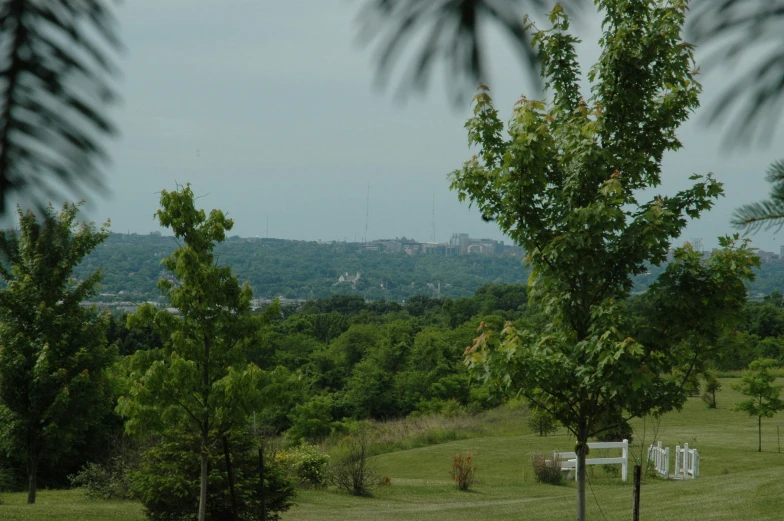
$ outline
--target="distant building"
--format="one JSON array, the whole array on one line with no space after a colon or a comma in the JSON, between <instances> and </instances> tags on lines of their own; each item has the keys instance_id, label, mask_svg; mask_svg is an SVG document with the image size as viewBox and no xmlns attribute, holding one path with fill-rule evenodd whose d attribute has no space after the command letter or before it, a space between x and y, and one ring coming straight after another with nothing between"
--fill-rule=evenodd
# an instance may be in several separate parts
<instances>
[{"instance_id":1,"label":"distant building","mask_svg":"<svg viewBox=\"0 0 784 521\"><path fill-rule=\"evenodd\" d=\"M356 282L360 279L360 273L358 272L354 275L349 275L347 271L345 274L340 276L337 283L339 284L344 283L349 283L356 286Z\"/></svg>"},{"instance_id":2,"label":"distant building","mask_svg":"<svg viewBox=\"0 0 784 521\"><path fill-rule=\"evenodd\" d=\"M761 250L758 250L755 252L757 256L759 256L761 263L768 263L774 260L775 254L774 252L770 252Z\"/></svg>"},{"instance_id":3,"label":"distant building","mask_svg":"<svg viewBox=\"0 0 784 521\"><path fill-rule=\"evenodd\" d=\"M500 254L504 253L504 242L491 239L476 239L470 238L468 234L464 233L455 233L450 240L449 246L456 249L459 255L475 253L482 254Z\"/></svg>"},{"instance_id":4,"label":"distant building","mask_svg":"<svg viewBox=\"0 0 784 521\"><path fill-rule=\"evenodd\" d=\"M523 253L522 249L517 246L505 245L503 241L491 239L473 239L466 233L454 233L448 243L420 243L415 240L404 237L393 239L377 240L370 244L363 247L367 250L380 251L387 253L405 253L409 255L426 254L449 255L482 254L505 254L518 255Z\"/></svg>"}]
</instances>

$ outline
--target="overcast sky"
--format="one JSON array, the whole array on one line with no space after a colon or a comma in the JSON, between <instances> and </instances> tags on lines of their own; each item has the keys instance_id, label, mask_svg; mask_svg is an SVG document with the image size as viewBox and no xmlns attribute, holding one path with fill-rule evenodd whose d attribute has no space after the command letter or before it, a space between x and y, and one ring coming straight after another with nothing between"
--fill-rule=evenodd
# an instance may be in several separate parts
<instances>
[{"instance_id":1,"label":"overcast sky","mask_svg":"<svg viewBox=\"0 0 784 521\"><path fill-rule=\"evenodd\" d=\"M408 236L423 241L430 238L434 197L436 238L443 243L455 232L467 232L472 236L502 238L495 226L484 222L448 189L447 175L470 156L463 127L470 107L456 107L448 97L443 75L438 70L425 95L400 102L392 91L376 88L372 50L358 45L356 15L361 2L342 0L134 0L122 3L117 11L127 52L119 59L123 73L118 85L124 102L113 113L122 135L110 144L113 161L108 180L111 195L89 200L89 216L98 221L111 217L113 231L147 233L160 228L152 217L158 206L158 191L175 188L175 182L190 182L203 207L224 209L235 221L234 233L243 236L267 236L283 238L313 240L361 240L365 234L367 192L370 185L368 239ZM722 131L704 128L698 114L681 131L685 149L666 157L663 192L669 193L687 186L689 174L712 172L725 184L727 195L701 221L691 224L682 238L700 237L706 249L716 245L716 235L730 233L730 213L739 205L768 196L764 172L784 147L782 128L767 147L728 152L721 144ZM490 37L491 88L504 120L520 94L535 94L520 63L501 37ZM584 43L579 53L585 71L598 55L599 19L591 16L578 29ZM755 245L778 253L784 232L755 235ZM716 93L726 76L715 74L703 78L706 100Z\"/></svg>"}]
</instances>

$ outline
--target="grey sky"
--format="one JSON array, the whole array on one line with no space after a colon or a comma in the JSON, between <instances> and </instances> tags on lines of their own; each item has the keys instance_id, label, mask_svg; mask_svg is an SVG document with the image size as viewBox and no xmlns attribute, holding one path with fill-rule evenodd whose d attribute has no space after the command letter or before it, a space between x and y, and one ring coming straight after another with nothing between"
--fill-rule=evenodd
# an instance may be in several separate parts
<instances>
[{"instance_id":1,"label":"grey sky","mask_svg":"<svg viewBox=\"0 0 784 521\"><path fill-rule=\"evenodd\" d=\"M437 240L444 241L454 232L468 232L471 236L502 237L493 224L485 223L449 190L446 175L470 156L463 127L470 108L456 109L447 96L443 76L438 70L426 94L401 104L390 91L375 89L372 52L356 44L356 12L361 2L340 0L131 0L120 5L118 15L128 53L121 59L123 104L114 113L122 135L110 145L113 161L108 181L112 194L103 199L94 198L87 207L93 220L112 219L112 231L145 233L159 228L152 218L161 188L172 189L176 183L191 182L204 207L225 209L235 221L234 233L244 236L265 236L268 217L270 236L293 239L361 240L364 234L366 191L370 182L369 239L404 236L426 241L430 236L433 194L435 198ZM736 206L768 196L763 172L782 149L784 134L781 128L769 147L727 153L722 150L720 131L706 129L695 116L681 131L686 150L666 157L663 193L686 187L688 174L712 171L725 184L727 195L702 221L690 225L683 238L701 237L706 247L716 246L715 236L730 232L729 215ZM520 63L501 38L492 38L490 86L504 119L521 93L533 94ZM598 18L592 17L579 29L585 42L580 52L585 71L598 55ZM772 233L755 235L755 245L778 252L784 231L779 239ZM725 78L716 74L703 78L706 100L716 93Z\"/></svg>"}]
</instances>

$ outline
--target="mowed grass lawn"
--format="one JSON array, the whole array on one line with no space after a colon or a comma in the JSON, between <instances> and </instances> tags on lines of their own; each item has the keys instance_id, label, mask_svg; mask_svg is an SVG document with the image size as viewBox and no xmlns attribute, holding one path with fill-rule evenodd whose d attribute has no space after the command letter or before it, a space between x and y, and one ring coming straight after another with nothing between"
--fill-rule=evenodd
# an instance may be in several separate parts
<instances>
[{"instance_id":1,"label":"mowed grass lawn","mask_svg":"<svg viewBox=\"0 0 784 521\"><path fill-rule=\"evenodd\" d=\"M574 441L563 432L543 439L533 434L487 436L381 455L375 458L380 475L391 477L391 485L377 488L372 497L356 498L334 490L298 492L295 506L282 517L285 521L466 520L573 520L575 515L575 486L573 481L559 487L537 484L530 469L529 456L532 451L572 450ZM690 399L682 412L665 415L657 431L665 446L687 443L699 449L701 456L701 476L694 481L667 481L646 477L642 487L642 519L674 521L683 520L784 520L784 455L777 452L777 424L784 432L784 412L771 420L763 420L763 453L757 453L757 419L729 410L742 397L729 386L739 379L722 379L723 389L718 397L719 410L709 410L699 398ZM140 504L133 502L87 501L79 491L41 491L38 505L24 505L25 494L3 494L4 504L0 506L0 520L140 520L144 518ZM631 518L632 486L598 467L589 467L588 520L627 520ZM471 452L478 466L478 481L469 492L459 492L448 475L452 456L460 452ZM654 434L653 426L637 421L632 453L634 458L640 456L641 442L647 447Z\"/></svg>"}]
</instances>

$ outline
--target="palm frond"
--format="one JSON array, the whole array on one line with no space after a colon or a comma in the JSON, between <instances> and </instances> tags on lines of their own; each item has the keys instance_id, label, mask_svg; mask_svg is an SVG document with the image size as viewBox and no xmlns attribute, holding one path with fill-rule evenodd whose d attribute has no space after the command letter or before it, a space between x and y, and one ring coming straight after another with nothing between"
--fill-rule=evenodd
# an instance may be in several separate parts
<instances>
[{"instance_id":1,"label":"palm frond","mask_svg":"<svg viewBox=\"0 0 784 521\"><path fill-rule=\"evenodd\" d=\"M688 37L697 45L719 44L719 49L706 60L705 70L714 70L741 59L755 63L748 73L730 82L716 102L708 109L708 124L719 123L729 119L731 114L736 115L725 138L729 145L747 144L756 139L767 140L774 134L784 106L784 0L693 0L691 4L692 14L687 30Z\"/></svg>"},{"instance_id":2,"label":"palm frond","mask_svg":"<svg viewBox=\"0 0 784 521\"><path fill-rule=\"evenodd\" d=\"M116 24L107 0L0 0L0 214L5 213L8 197L14 192L41 206L45 197L58 198L60 189L66 187L76 191L86 186L96 189L104 187L100 168L109 158L100 143L101 136L115 134L115 128L104 114L105 106L115 100L115 93L109 81L116 70L108 55L121 47L116 35Z\"/></svg>"},{"instance_id":3,"label":"palm frond","mask_svg":"<svg viewBox=\"0 0 784 521\"><path fill-rule=\"evenodd\" d=\"M766 178L772 185L770 199L765 201L748 204L737 209L734 213L732 223L739 228L744 228L753 234L761 229L781 229L784 224L784 160L778 160L769 167Z\"/></svg>"},{"instance_id":4,"label":"palm frond","mask_svg":"<svg viewBox=\"0 0 784 521\"><path fill-rule=\"evenodd\" d=\"M377 57L378 77L382 83L386 83L407 43L416 39L420 35L424 37L412 60L401 84L403 91L424 89L437 59L442 58L447 64L448 85L457 99L473 90L479 81L487 81L486 44L479 29L488 23L498 28L508 36L534 80L539 82L537 53L531 44L523 19L525 14L542 14L552 8L555 2L546 0L366 0L358 18L361 34L367 42L379 40ZM587 0L561 0L563 5L576 11Z\"/></svg>"}]
</instances>

